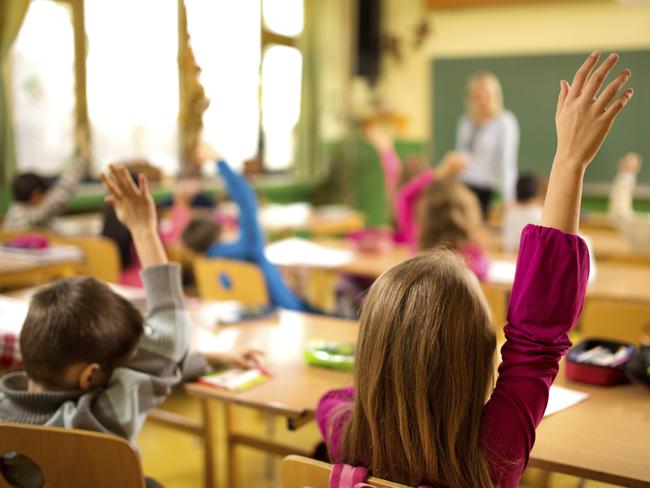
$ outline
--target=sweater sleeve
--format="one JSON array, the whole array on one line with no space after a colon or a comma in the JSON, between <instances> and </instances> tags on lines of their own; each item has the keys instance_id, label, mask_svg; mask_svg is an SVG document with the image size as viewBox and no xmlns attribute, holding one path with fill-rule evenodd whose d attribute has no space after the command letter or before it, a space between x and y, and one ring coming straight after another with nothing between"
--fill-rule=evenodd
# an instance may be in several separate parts
<instances>
[{"instance_id":1,"label":"sweater sleeve","mask_svg":"<svg viewBox=\"0 0 650 488\"><path fill-rule=\"evenodd\" d=\"M517 486L526 464L535 439L535 429L543 417L548 401L549 389L557 374L561 357L565 355L571 345L568 336L569 329L576 323L583 306L589 271L589 255L585 242L578 236L564 233L556 229L529 225L523 230L514 283L508 311L508 323L505 328L506 342L501 351L502 359L496 386L484 410L483 435L493 480L499 486Z\"/></svg>"},{"instance_id":2,"label":"sweater sleeve","mask_svg":"<svg viewBox=\"0 0 650 488\"><path fill-rule=\"evenodd\" d=\"M378 156L383 169L385 190L387 195L391 196L395 193L401 168L401 164L400 159L395 149L391 147L391 148L380 151Z\"/></svg>"},{"instance_id":3,"label":"sweater sleeve","mask_svg":"<svg viewBox=\"0 0 650 488\"><path fill-rule=\"evenodd\" d=\"M404 185L399 190L395 200L395 214L399 233L404 236L406 241L411 247L415 246L416 231L415 230L416 225L414 216L415 206L419 197L430 183L435 180L436 174L434 169L429 169L424 171Z\"/></svg>"},{"instance_id":4,"label":"sweater sleeve","mask_svg":"<svg viewBox=\"0 0 650 488\"><path fill-rule=\"evenodd\" d=\"M504 119L500 144L499 143L500 155L500 180L502 197L506 202L515 200L515 193L517 178L517 160L519 144L519 127L516 118L511 114Z\"/></svg>"},{"instance_id":5,"label":"sweater sleeve","mask_svg":"<svg viewBox=\"0 0 650 488\"><path fill-rule=\"evenodd\" d=\"M627 238L632 244L634 248L642 252L646 252L650 251L650 214L635 212L633 208L633 192L636 182L635 174L625 173L619 173L612 186L609 201L609 219L610 223L622 231Z\"/></svg>"},{"instance_id":6,"label":"sweater sleeve","mask_svg":"<svg viewBox=\"0 0 650 488\"><path fill-rule=\"evenodd\" d=\"M47 227L51 219L61 214L76 191L79 184L88 167L88 163L85 159L77 158L70 165L57 181L54 186L47 191L41 203L35 207L29 207L26 216L26 227Z\"/></svg>"},{"instance_id":7,"label":"sweater sleeve","mask_svg":"<svg viewBox=\"0 0 650 488\"><path fill-rule=\"evenodd\" d=\"M240 247L240 251L244 253L246 259L254 261L264 255L264 236L258 221L256 196L247 181L240 175L234 172L225 161L221 160L217 162L217 168L225 183L228 193L239 208L239 234L237 242Z\"/></svg>"},{"instance_id":8,"label":"sweater sleeve","mask_svg":"<svg viewBox=\"0 0 650 488\"><path fill-rule=\"evenodd\" d=\"M75 427L96 430L107 430L133 441L145 421L148 411L163 402L170 393L171 389L190 374L196 374L203 366L195 356L188 356L191 328L191 320L184 309L180 267L174 263L146 268L141 272L146 291L149 311L145 323L145 331L135 356L114 370L106 389L88 405L79 404L79 412L90 411L92 415L78 415ZM193 369L186 373L185 368Z\"/></svg>"},{"instance_id":9,"label":"sweater sleeve","mask_svg":"<svg viewBox=\"0 0 650 488\"><path fill-rule=\"evenodd\" d=\"M345 429L354 398L354 391L353 386L329 391L321 398L316 409L315 418L323 438L327 446L331 461L339 463L342 459L342 444L345 433Z\"/></svg>"}]
</instances>

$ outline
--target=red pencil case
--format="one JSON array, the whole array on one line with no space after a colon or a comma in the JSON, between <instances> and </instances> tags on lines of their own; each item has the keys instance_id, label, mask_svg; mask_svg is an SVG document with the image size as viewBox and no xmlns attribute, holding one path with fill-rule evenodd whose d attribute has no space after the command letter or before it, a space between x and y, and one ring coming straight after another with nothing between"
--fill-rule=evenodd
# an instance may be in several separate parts
<instances>
[{"instance_id":1,"label":"red pencil case","mask_svg":"<svg viewBox=\"0 0 650 488\"><path fill-rule=\"evenodd\" d=\"M628 381L625 373L624 366L627 361L633 356L635 349L631 344L603 339L588 339L573 347L568 353L566 363L566 376L570 379L576 381L595 385L606 386L610 386L620 384ZM606 349L613 354L617 352L621 347L627 348L627 359L614 366L605 366L578 361L577 359L580 355L599 346Z\"/></svg>"}]
</instances>

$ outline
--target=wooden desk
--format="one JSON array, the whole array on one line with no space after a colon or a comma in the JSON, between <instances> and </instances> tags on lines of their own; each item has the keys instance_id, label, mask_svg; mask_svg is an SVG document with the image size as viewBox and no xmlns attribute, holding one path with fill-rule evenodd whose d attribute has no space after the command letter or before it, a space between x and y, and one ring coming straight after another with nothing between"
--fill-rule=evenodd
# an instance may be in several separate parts
<instances>
[{"instance_id":1,"label":"wooden desk","mask_svg":"<svg viewBox=\"0 0 650 488\"><path fill-rule=\"evenodd\" d=\"M588 392L591 396L586 401L543 420L537 432L537 440L531 456L531 465L581 477L630 486L650 486L650 445L643 433L650 432L650 392L640 385L627 385L610 388L602 388L569 382L561 371L556 384ZM291 312L281 312L276 320L249 323L221 328L212 333L203 332L201 344L204 350L220 346L239 348L253 345L267 351L267 363L276 376L264 384L241 394L229 394L216 389L194 384L186 386L186 390L206 402L212 400L245 406L288 417L290 428L295 428L312 418L319 398L328 390L351 384L351 374L307 366L303 358L303 349L310 339L355 341L358 328L356 322L319 317ZM297 451L273 442L235 433L227 417L225 428L227 432L230 474L230 485L235 486L233 455L236 445L243 445L282 455Z\"/></svg>"},{"instance_id":2,"label":"wooden desk","mask_svg":"<svg viewBox=\"0 0 650 488\"><path fill-rule=\"evenodd\" d=\"M629 241L620 231L614 230L593 229L582 232L583 235L589 239L591 244L593 253L599 264L603 261L615 261L621 263L645 265L650 265L650 253L644 253L633 249Z\"/></svg>"},{"instance_id":3,"label":"wooden desk","mask_svg":"<svg viewBox=\"0 0 650 488\"><path fill-rule=\"evenodd\" d=\"M14 260L6 258L0 258L0 287L10 287L12 288L46 282L55 279L74 275L80 262L75 260L65 261L48 264L37 264L22 260Z\"/></svg>"},{"instance_id":4,"label":"wooden desk","mask_svg":"<svg viewBox=\"0 0 650 488\"><path fill-rule=\"evenodd\" d=\"M560 472L583 478L630 487L650 487L650 445L647 441L647 435L650 431L650 390L640 385L625 385L613 387L596 387L566 380L563 364L555 384L590 393L589 398L582 403L544 419L537 430L537 440L531 454L530 465L552 471Z\"/></svg>"}]
</instances>

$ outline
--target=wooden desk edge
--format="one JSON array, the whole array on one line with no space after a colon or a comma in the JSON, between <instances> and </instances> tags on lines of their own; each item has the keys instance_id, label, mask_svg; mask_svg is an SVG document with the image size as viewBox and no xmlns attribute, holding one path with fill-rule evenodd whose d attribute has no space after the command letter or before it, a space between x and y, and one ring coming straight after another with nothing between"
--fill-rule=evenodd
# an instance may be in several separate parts
<instances>
[{"instance_id":1,"label":"wooden desk edge","mask_svg":"<svg viewBox=\"0 0 650 488\"><path fill-rule=\"evenodd\" d=\"M590 469L536 458L532 455L527 466L554 472L562 473L585 479L634 488L648 488L650 485L650 481L637 479L619 475L607 473L603 471Z\"/></svg>"}]
</instances>

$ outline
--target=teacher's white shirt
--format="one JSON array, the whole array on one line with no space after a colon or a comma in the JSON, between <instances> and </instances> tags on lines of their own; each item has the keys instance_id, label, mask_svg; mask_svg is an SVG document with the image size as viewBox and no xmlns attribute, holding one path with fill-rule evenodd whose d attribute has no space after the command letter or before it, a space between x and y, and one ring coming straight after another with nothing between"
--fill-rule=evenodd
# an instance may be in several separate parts
<instances>
[{"instance_id":1,"label":"teacher's white shirt","mask_svg":"<svg viewBox=\"0 0 650 488\"><path fill-rule=\"evenodd\" d=\"M509 111L505 110L496 116L479 126L467 115L463 115L459 122L457 130L457 150L466 153L468 157L468 163L460 178L467 184L477 187L499 191L506 201L514 200L517 175L517 161L519 141L519 127L516 117Z\"/></svg>"}]
</instances>

